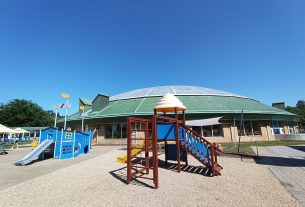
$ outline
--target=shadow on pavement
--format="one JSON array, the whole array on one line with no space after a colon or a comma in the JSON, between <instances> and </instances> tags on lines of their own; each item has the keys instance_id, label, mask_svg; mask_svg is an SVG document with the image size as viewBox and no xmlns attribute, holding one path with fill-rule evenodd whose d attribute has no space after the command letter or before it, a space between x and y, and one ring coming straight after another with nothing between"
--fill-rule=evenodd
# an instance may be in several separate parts
<instances>
[{"instance_id":1,"label":"shadow on pavement","mask_svg":"<svg viewBox=\"0 0 305 207\"><path fill-rule=\"evenodd\" d=\"M109 174L113 176L113 177L126 184L127 184L127 167L125 167L112 171L110 171ZM153 185L149 185L143 182L136 178L133 178L130 184L139 186L148 187L154 189L154 186Z\"/></svg>"},{"instance_id":2,"label":"shadow on pavement","mask_svg":"<svg viewBox=\"0 0 305 207\"><path fill-rule=\"evenodd\" d=\"M305 167L305 159L289 158L280 157L264 156L258 156L255 160L257 164L265 165L278 166L295 167Z\"/></svg>"},{"instance_id":3,"label":"shadow on pavement","mask_svg":"<svg viewBox=\"0 0 305 207\"><path fill-rule=\"evenodd\" d=\"M212 175L208 168L207 168L203 166L199 166L185 165L181 165L181 171L194 174L198 174L209 177L212 177ZM177 171L178 167L179 166L175 163L170 163L169 161L167 165L166 162L162 160L159 160L159 168L161 168L173 171Z\"/></svg>"},{"instance_id":4,"label":"shadow on pavement","mask_svg":"<svg viewBox=\"0 0 305 207\"><path fill-rule=\"evenodd\" d=\"M288 147L301 151L305 152L305 146L300 146L296 145L298 146L288 146Z\"/></svg>"}]
</instances>

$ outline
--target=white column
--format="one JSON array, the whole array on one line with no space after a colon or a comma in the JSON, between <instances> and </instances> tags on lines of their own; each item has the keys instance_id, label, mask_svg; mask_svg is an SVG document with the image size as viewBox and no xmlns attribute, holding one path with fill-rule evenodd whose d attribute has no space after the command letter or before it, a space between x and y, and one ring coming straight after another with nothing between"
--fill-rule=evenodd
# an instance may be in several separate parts
<instances>
[{"instance_id":1,"label":"white column","mask_svg":"<svg viewBox=\"0 0 305 207\"><path fill-rule=\"evenodd\" d=\"M54 124L54 128L56 128L57 123L57 119L58 109L56 106L55 111L55 117Z\"/></svg>"},{"instance_id":2,"label":"white column","mask_svg":"<svg viewBox=\"0 0 305 207\"><path fill-rule=\"evenodd\" d=\"M75 146L76 136L76 132L74 129L73 143L73 144L72 147L73 145L72 151L73 155L73 159L75 156L75 151L74 153Z\"/></svg>"},{"instance_id":3,"label":"white column","mask_svg":"<svg viewBox=\"0 0 305 207\"><path fill-rule=\"evenodd\" d=\"M66 104L65 111L66 111L65 115L64 126L64 130L66 130L66 123L67 119L68 109L69 99L66 99Z\"/></svg>"},{"instance_id":4,"label":"white column","mask_svg":"<svg viewBox=\"0 0 305 207\"><path fill-rule=\"evenodd\" d=\"M59 158L60 160L61 158L62 151L62 147L63 133L63 128L61 131L60 147Z\"/></svg>"}]
</instances>

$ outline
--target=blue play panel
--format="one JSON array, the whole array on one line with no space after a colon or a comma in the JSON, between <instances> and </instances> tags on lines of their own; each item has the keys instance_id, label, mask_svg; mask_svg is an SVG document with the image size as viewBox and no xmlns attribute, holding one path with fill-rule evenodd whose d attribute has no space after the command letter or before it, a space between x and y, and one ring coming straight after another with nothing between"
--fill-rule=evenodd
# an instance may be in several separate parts
<instances>
[{"instance_id":1,"label":"blue play panel","mask_svg":"<svg viewBox=\"0 0 305 207\"><path fill-rule=\"evenodd\" d=\"M171 123L162 123L162 122L157 124L157 133L158 141L165 141L163 140L174 141L175 139L175 124ZM182 131L179 127L179 129L178 131L180 136L182 133Z\"/></svg>"},{"instance_id":2,"label":"blue play panel","mask_svg":"<svg viewBox=\"0 0 305 207\"><path fill-rule=\"evenodd\" d=\"M82 154L88 154L90 151L91 146L91 141L93 134L93 132L84 132L84 133L76 131L68 131L60 130L53 128L49 128L44 130L41 132L41 137L39 141L39 145L40 144L47 140L52 140L54 144L54 159L67 159L71 158L76 157Z\"/></svg>"}]
</instances>

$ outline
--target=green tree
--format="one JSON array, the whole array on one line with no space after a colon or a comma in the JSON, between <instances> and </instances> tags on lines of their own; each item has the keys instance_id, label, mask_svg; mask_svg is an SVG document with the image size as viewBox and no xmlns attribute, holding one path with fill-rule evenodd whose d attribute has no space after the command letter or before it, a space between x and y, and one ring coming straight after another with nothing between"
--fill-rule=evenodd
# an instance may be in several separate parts
<instances>
[{"instance_id":1,"label":"green tree","mask_svg":"<svg viewBox=\"0 0 305 207\"><path fill-rule=\"evenodd\" d=\"M303 119L304 121L305 119L305 108L304 106L300 107L293 107L287 106L286 109L287 111L298 115L302 117Z\"/></svg>"},{"instance_id":2,"label":"green tree","mask_svg":"<svg viewBox=\"0 0 305 207\"><path fill-rule=\"evenodd\" d=\"M5 104L1 104L0 107L0 124L4 124L4 125L12 127L15 126L48 126L52 124L54 120L54 117L48 112L42 109L43 108L31 101L20 99L15 99Z\"/></svg>"}]
</instances>

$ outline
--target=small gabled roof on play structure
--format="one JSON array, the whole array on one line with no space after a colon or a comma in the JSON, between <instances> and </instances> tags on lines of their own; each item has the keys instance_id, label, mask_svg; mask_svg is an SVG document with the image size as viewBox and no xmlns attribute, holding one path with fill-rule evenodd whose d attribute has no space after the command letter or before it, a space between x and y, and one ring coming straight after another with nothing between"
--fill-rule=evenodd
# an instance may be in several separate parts
<instances>
[{"instance_id":1,"label":"small gabled roof on play structure","mask_svg":"<svg viewBox=\"0 0 305 207\"><path fill-rule=\"evenodd\" d=\"M162 97L155 107L154 109L157 111L166 112L172 112L176 110L178 111L182 111L186 110L186 108L182 102L174 95L170 93L167 93L166 95Z\"/></svg>"}]
</instances>

